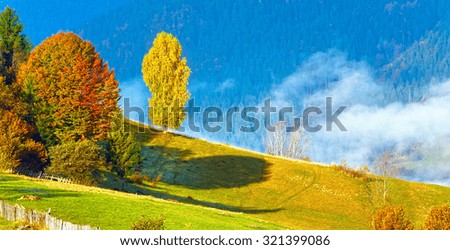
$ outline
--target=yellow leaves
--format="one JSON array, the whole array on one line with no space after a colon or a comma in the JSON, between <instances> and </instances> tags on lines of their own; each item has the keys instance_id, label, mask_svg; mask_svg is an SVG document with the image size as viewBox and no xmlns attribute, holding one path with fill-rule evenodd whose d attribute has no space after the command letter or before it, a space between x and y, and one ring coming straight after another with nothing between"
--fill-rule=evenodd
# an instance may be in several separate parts
<instances>
[{"instance_id":1,"label":"yellow leaves","mask_svg":"<svg viewBox=\"0 0 450 250\"><path fill-rule=\"evenodd\" d=\"M405 211L402 206L389 206L381 209L377 211L373 217L373 227L377 230L413 230L414 226L407 216Z\"/></svg>"},{"instance_id":2,"label":"yellow leaves","mask_svg":"<svg viewBox=\"0 0 450 250\"><path fill-rule=\"evenodd\" d=\"M438 206L431 208L431 209L424 223L423 228L423 229L430 230L450 230L450 206L447 204L443 204L445 205Z\"/></svg>"},{"instance_id":3,"label":"yellow leaves","mask_svg":"<svg viewBox=\"0 0 450 250\"><path fill-rule=\"evenodd\" d=\"M11 139L16 138L20 138L27 134L29 132L28 128L29 126L25 121L21 119L15 114L10 111L0 110L0 136L4 136L6 138Z\"/></svg>"},{"instance_id":4,"label":"yellow leaves","mask_svg":"<svg viewBox=\"0 0 450 250\"><path fill-rule=\"evenodd\" d=\"M24 120L20 118L14 113L6 110L0 109L0 168L7 169L14 169L21 164L21 155L27 150L26 145L30 145L31 141L28 144L26 143L29 139L26 138L29 133L32 129Z\"/></svg>"},{"instance_id":5,"label":"yellow leaves","mask_svg":"<svg viewBox=\"0 0 450 250\"><path fill-rule=\"evenodd\" d=\"M189 98L190 95L187 89L188 80L191 71L187 64L186 58L181 58L182 52L181 46L177 39L172 35L161 31L157 36L153 42L153 46L144 57L142 64L142 68L143 78L152 93L152 97L149 101L150 107L150 118L154 125L173 128L175 129L179 127L185 118L183 107Z\"/></svg>"}]
</instances>

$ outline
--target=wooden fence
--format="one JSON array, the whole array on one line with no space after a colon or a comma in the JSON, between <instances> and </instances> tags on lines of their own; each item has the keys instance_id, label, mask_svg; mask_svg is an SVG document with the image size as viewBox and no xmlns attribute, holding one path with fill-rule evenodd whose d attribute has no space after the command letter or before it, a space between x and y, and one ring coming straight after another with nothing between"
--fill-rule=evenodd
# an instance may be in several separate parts
<instances>
[{"instance_id":1,"label":"wooden fence","mask_svg":"<svg viewBox=\"0 0 450 250\"><path fill-rule=\"evenodd\" d=\"M30 177L41 179L45 179L59 182L64 183L75 183L72 179L64 178L47 174L43 172L39 172L37 173L30 171L23 171L17 170L15 171L11 169L5 172L10 173L16 174L23 175Z\"/></svg>"},{"instance_id":2,"label":"wooden fence","mask_svg":"<svg viewBox=\"0 0 450 250\"><path fill-rule=\"evenodd\" d=\"M92 227L88 225L80 225L74 224L70 222L63 221L52 216L48 213L45 213L33 210L28 210L24 207L18 204L12 205L1 200L0 201L0 215L7 220L12 222L17 221L26 221L30 223L34 223L34 222L42 224L50 230L99 230L100 228L96 227Z\"/></svg>"}]
</instances>

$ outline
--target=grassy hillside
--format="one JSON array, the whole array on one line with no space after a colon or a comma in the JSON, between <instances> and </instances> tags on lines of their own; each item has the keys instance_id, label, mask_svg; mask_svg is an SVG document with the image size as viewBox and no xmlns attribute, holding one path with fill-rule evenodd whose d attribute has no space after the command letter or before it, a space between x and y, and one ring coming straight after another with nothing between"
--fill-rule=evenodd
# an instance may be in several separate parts
<instances>
[{"instance_id":1,"label":"grassy hillside","mask_svg":"<svg viewBox=\"0 0 450 250\"><path fill-rule=\"evenodd\" d=\"M145 158L143 173L154 178L162 173L162 180L155 185L147 183L140 185L127 183L107 173L102 188L96 188L70 184L65 184L5 174L0 174L0 199L18 203L30 208L46 211L52 207L52 215L77 224L87 224L105 229L129 229L132 222L144 214L154 217L164 213L168 229L280 229L284 228L299 229L369 229L371 216L382 204L376 191L376 179L373 175L365 179L352 177L327 166L301 161L295 161L279 158L169 133L164 134L148 127L138 127L138 123L128 122L128 128L135 133L137 139L144 145L143 154ZM441 186L397 180L392 180L393 187L389 195L389 203L403 206L417 228L419 228L430 208L450 201L450 188ZM41 201L16 201L20 196L30 194L42 197ZM0 227L8 227L7 223L0 221ZM104 188L128 191L127 193L110 190Z\"/></svg>"},{"instance_id":2,"label":"grassy hillside","mask_svg":"<svg viewBox=\"0 0 450 250\"><path fill-rule=\"evenodd\" d=\"M5 219L0 217L0 230L12 230L13 228L13 223L8 221Z\"/></svg>"},{"instance_id":3,"label":"grassy hillside","mask_svg":"<svg viewBox=\"0 0 450 250\"><path fill-rule=\"evenodd\" d=\"M145 167L143 173L154 177L162 173L163 181L155 189L149 188L151 194L164 198L175 199L250 214L252 217L270 221L289 228L304 229L365 229L370 228L371 215L382 205L376 190L376 180L374 176L366 180L351 177L334 169L314 163L288 160L238 149L224 145L210 143L205 141L167 133L163 134L148 127L139 131L136 123L131 122L129 128L136 133L136 137L144 145ZM443 204L450 201L450 188L434 185L397 180L393 180L389 203L405 206L409 216L418 228L431 206ZM189 196L195 200L184 200Z\"/></svg>"},{"instance_id":4,"label":"grassy hillside","mask_svg":"<svg viewBox=\"0 0 450 250\"><path fill-rule=\"evenodd\" d=\"M181 204L148 197L141 196L92 187L72 184L64 184L52 181L34 179L26 177L6 174L0 174L0 199L8 201L13 204L17 203L31 209L46 211L51 207L51 214L58 218L78 224L96 226L102 229L130 229L131 224L142 215L156 217L163 213L167 229L214 229L218 228L231 229L257 229L280 228L280 227L246 215L186 204ZM24 195L37 195L43 199L37 201L30 201L16 200ZM6 227L11 226L6 222L0 220L0 230L3 225Z\"/></svg>"}]
</instances>

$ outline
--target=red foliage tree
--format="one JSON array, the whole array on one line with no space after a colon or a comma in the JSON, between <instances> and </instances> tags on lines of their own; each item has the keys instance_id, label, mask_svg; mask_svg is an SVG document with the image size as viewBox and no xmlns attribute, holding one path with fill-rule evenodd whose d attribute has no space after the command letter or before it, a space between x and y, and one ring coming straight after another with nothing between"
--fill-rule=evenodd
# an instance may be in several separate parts
<instances>
[{"instance_id":1,"label":"red foliage tree","mask_svg":"<svg viewBox=\"0 0 450 250\"><path fill-rule=\"evenodd\" d=\"M20 69L18 77L20 83L25 92L31 96L29 105L32 106L36 127L48 146L57 144L61 141L77 141L87 139L97 140L105 137L110 125L113 114L119 111L118 105L119 95L118 83L115 78L114 73L102 59L91 43L83 40L75 34L70 33L59 33L47 39L33 50L27 62Z\"/></svg>"}]
</instances>

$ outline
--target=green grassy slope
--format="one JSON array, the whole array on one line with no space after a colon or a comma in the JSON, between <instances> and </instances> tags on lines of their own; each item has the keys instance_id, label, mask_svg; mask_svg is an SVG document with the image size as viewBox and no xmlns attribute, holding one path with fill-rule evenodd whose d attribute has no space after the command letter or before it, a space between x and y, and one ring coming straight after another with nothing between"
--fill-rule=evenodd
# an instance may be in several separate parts
<instances>
[{"instance_id":1,"label":"green grassy slope","mask_svg":"<svg viewBox=\"0 0 450 250\"><path fill-rule=\"evenodd\" d=\"M0 199L8 201L12 204L17 203L31 209L35 209L39 211L47 211L51 207L51 215L73 223L85 225L98 226L102 229L130 229L131 224L142 215L156 217L163 213L167 229L215 229L219 228L228 229L274 229L282 227L239 213L234 213L192 205L166 201L158 199L119 192L98 188L72 184L64 184L46 180L40 180L16 175L0 174ZM16 200L24 195L38 195L42 200L32 201ZM0 222L0 226L8 226L8 223Z\"/></svg>"},{"instance_id":2,"label":"green grassy slope","mask_svg":"<svg viewBox=\"0 0 450 250\"><path fill-rule=\"evenodd\" d=\"M373 175L367 180L354 178L326 166L309 162L288 160L168 133L163 134L156 130L141 125L139 133L138 123L128 122L128 128L135 133L137 140L143 144L144 168L141 172L154 178L162 173L162 180L154 186L147 183L140 185L130 184L111 175L106 175L106 181L98 188L33 179L14 175L0 174L0 199L42 211L52 208L52 215L77 224L87 224L105 229L129 229L132 222L142 215L149 215L153 217L164 214L168 229L370 229L371 215L382 205L376 191L377 181ZM450 202L450 188L441 186L397 180L391 180L392 188L389 194L389 203L403 206L417 228L419 229L430 207ZM43 198L38 201L16 201L20 196L28 194L38 195ZM120 190L124 189L127 193L110 190L104 188Z\"/></svg>"},{"instance_id":3,"label":"green grassy slope","mask_svg":"<svg viewBox=\"0 0 450 250\"><path fill-rule=\"evenodd\" d=\"M173 199L247 213L253 217L270 221L289 228L302 229L370 229L371 215L382 205L377 193L375 177L368 181L353 178L326 166L302 161L293 161L247 151L227 146L167 133L163 134L150 128L141 126L139 131L137 123L131 122L129 128L144 146L145 166L143 173L153 177L163 173L163 183L158 184L157 189L148 187L149 193L164 198ZM430 207L450 202L450 188L434 185L397 180L393 180L388 203L405 206L407 213L418 228L421 224ZM189 196L195 200L185 200Z\"/></svg>"},{"instance_id":4,"label":"green grassy slope","mask_svg":"<svg viewBox=\"0 0 450 250\"><path fill-rule=\"evenodd\" d=\"M13 222L10 222L5 219L0 217L0 230L11 230L15 227L14 226Z\"/></svg>"}]
</instances>

